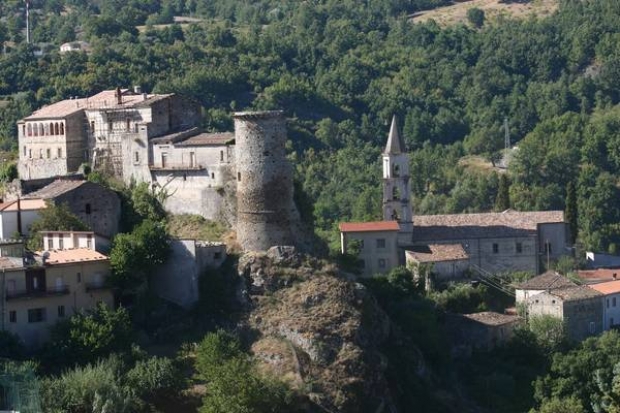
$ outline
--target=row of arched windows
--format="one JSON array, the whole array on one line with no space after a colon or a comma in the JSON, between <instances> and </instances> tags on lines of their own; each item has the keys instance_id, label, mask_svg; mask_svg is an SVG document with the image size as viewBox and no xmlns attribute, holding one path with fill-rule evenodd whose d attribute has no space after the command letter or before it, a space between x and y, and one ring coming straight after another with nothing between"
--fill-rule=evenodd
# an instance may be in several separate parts
<instances>
[{"instance_id":1,"label":"row of arched windows","mask_svg":"<svg viewBox=\"0 0 620 413\"><path fill-rule=\"evenodd\" d=\"M58 135L64 135L64 123L60 122L56 122L54 123L30 123L22 126L23 130L23 135L28 137L35 136Z\"/></svg>"}]
</instances>

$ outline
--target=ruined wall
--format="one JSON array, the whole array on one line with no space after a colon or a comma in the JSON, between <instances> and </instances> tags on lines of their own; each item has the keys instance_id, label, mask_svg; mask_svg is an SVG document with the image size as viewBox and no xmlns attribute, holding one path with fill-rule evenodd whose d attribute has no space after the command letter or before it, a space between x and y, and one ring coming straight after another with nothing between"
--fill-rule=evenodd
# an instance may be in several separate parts
<instances>
[{"instance_id":1,"label":"ruined wall","mask_svg":"<svg viewBox=\"0 0 620 413\"><path fill-rule=\"evenodd\" d=\"M237 238L241 246L246 250L266 250L275 245L297 245L292 229L296 224L296 212L293 201L293 186L292 169L285 155L286 131L285 120L281 111L272 111L268 112L248 112L234 114L236 144L235 153L237 165Z\"/></svg>"}]
</instances>

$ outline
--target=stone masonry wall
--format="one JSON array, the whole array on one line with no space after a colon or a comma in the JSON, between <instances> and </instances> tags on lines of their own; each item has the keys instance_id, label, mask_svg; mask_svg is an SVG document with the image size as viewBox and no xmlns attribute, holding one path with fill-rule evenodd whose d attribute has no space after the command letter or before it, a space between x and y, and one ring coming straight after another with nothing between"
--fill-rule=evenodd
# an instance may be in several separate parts
<instances>
[{"instance_id":1,"label":"stone masonry wall","mask_svg":"<svg viewBox=\"0 0 620 413\"><path fill-rule=\"evenodd\" d=\"M275 245L296 245L292 232L295 218L293 195L292 169L285 155L286 131L285 120L281 111L271 112L248 112L234 114L235 128L237 172L237 237L240 244L245 250L266 250Z\"/></svg>"}]
</instances>

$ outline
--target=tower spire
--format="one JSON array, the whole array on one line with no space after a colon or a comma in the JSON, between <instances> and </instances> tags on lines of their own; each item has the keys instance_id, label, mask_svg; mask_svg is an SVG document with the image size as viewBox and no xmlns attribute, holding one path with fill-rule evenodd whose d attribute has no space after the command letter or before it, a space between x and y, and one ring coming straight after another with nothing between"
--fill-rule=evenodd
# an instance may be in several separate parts
<instances>
[{"instance_id":1,"label":"tower spire","mask_svg":"<svg viewBox=\"0 0 620 413\"><path fill-rule=\"evenodd\" d=\"M389 154L398 154L405 153L405 145L403 140L398 130L398 123L397 116L393 115L392 121L389 134L388 139L384 153Z\"/></svg>"}]
</instances>

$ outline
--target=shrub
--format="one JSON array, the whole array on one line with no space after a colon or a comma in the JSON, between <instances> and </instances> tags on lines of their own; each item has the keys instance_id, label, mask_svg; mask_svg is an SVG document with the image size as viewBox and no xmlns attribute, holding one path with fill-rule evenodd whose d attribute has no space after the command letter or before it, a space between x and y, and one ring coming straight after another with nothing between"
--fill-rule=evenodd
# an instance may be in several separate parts
<instances>
[{"instance_id":1,"label":"shrub","mask_svg":"<svg viewBox=\"0 0 620 413\"><path fill-rule=\"evenodd\" d=\"M153 357L146 360L138 361L132 369L127 372L126 379L126 384L138 394L141 398L151 398L163 394L173 394L182 387L183 382L182 375L177 365L175 365L174 361L168 358L157 357Z\"/></svg>"}]
</instances>

